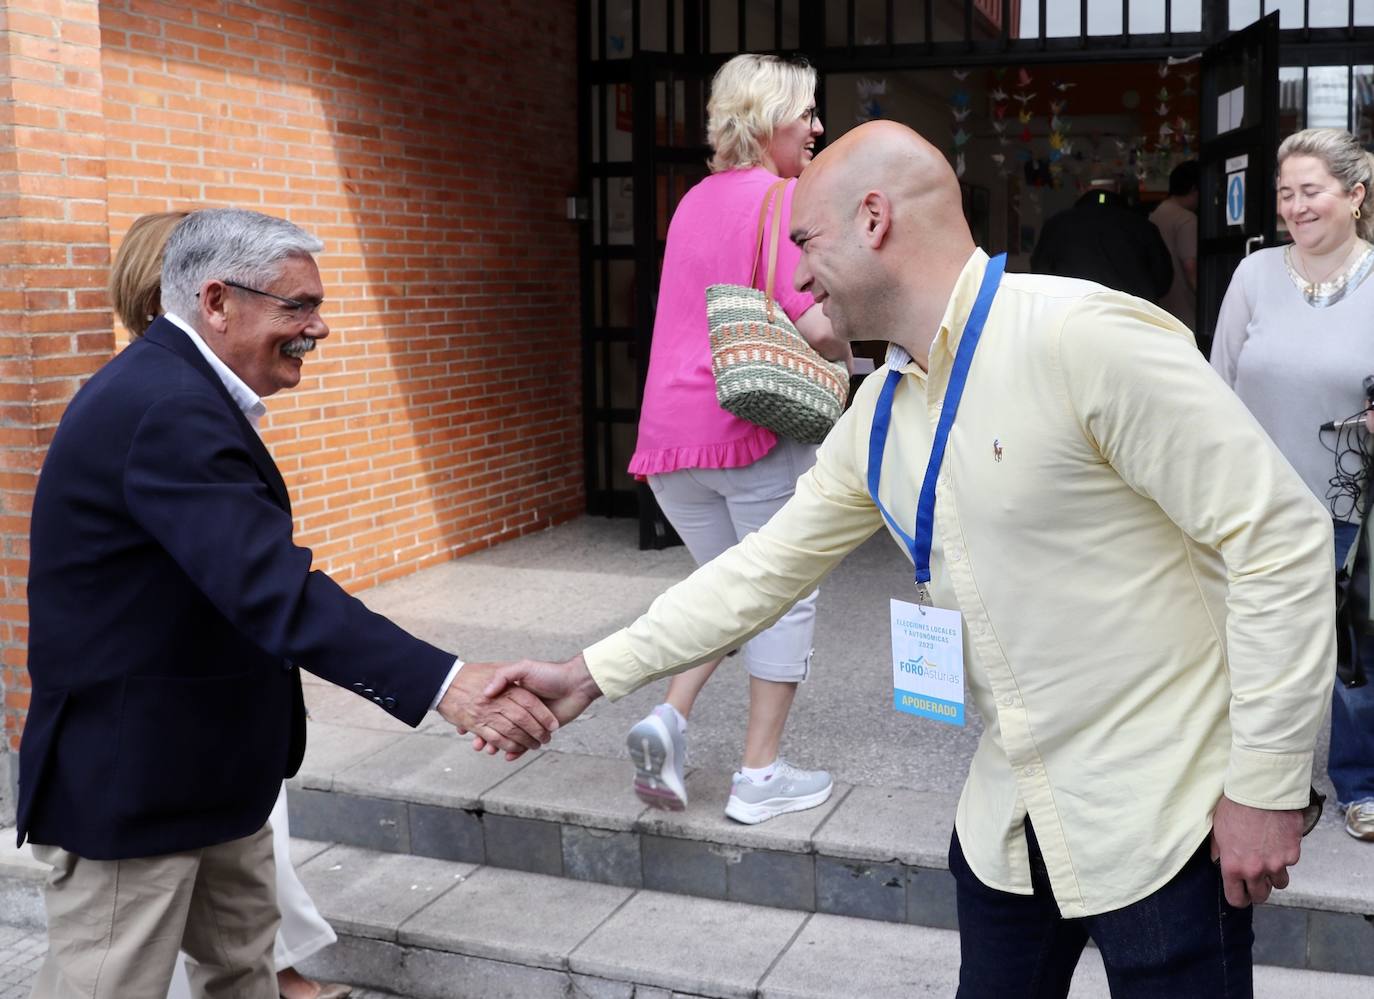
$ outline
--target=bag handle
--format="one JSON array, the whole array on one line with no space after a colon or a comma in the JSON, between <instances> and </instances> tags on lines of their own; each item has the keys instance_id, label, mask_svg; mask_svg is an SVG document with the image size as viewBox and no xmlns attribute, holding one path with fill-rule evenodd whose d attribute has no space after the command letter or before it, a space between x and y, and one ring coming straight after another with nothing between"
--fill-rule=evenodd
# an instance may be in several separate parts
<instances>
[{"instance_id":1,"label":"bag handle","mask_svg":"<svg viewBox=\"0 0 1374 999\"><path fill-rule=\"evenodd\" d=\"M765 223L773 198L777 196L770 235L769 255L764 289L766 300L767 319L771 324L774 320L774 292L783 198L783 193L787 183L785 179L772 184L766 192L761 206L756 228L756 235L749 287L755 287L758 271L758 263L762 255Z\"/></svg>"}]
</instances>

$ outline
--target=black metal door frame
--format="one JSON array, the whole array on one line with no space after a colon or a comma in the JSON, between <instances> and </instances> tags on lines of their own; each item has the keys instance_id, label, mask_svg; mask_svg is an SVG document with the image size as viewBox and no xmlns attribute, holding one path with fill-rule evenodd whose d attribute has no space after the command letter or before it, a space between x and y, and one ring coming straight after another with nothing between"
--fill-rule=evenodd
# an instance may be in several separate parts
<instances>
[{"instance_id":1,"label":"black metal door frame","mask_svg":"<svg viewBox=\"0 0 1374 999\"><path fill-rule=\"evenodd\" d=\"M633 246L608 246L606 197L601 197L600 240L594 241L591 224L583 224L582 282L584 446L588 513L641 517L641 544L655 548L675 540L662 522L646 489L615 488L611 465L628 457L614 452L615 427L636 424L647 366L662 242L659 237L656 173L665 158L708 157L705 146L665 149L656 142L655 83L668 77L706 79L735 52L709 52L711 0L635 0L629 58L591 58L590 24L606 24L606 0L580 0L579 11L580 204L590 201L593 187L613 177L633 179ZM1080 34L1073 37L1044 37L1048 0L1020 0L1039 4L1039 38L1010 38L1013 0L1000 0L1001 31L990 37L976 37L976 0L965 0L964 40L932 41L932 0L924 4L925 42L897 43L892 29L895 0L885 2L887 34L879 45L860 45L854 34L856 0L844 4L848 27L843 45L827 46L826 0L795 0L798 17L797 46L819 70L820 102L828 74L988 66L1149 61L1193 56L1226 38L1228 0L1202 0L1200 31L1174 32L1171 5L1166 5L1165 33L1146 35L1129 33L1129 3L1143 0L1123 0L1122 35L1088 35L1088 1L1080 0ZM1353 4L1350 27L1285 29L1279 33L1279 65L1314 65L1365 62L1374 48L1374 27L1353 27ZM598 137L592 134L592 98L617 84L628 85L633 102L632 161L611 164L606 159L604 110ZM610 287L605 268L610 260L633 261L635 294L630 327L608 326L605 303ZM606 389L610 376L607 345L619 344L635 352L637 387L635 406L611 406ZM640 46L641 2L667 5L668 52L647 52ZM775 49L781 49L783 0L774 0ZM744 0L736 0L737 38L745 37ZM603 290L602 314L596 316L593 302L598 279ZM593 141L602 143L600 162L592 162ZM680 37L676 35L677 11L682 10Z\"/></svg>"},{"instance_id":2,"label":"black metal door frame","mask_svg":"<svg viewBox=\"0 0 1374 999\"><path fill-rule=\"evenodd\" d=\"M1278 49L1279 15L1276 11L1204 51L1200 81L1199 217L1197 327L1200 345L1208 353L1220 305L1236 266L1256 246L1276 243L1275 165L1278 141ZM1239 88L1244 104L1242 121L1219 123L1218 101ZM1241 223L1232 225L1228 220L1232 200L1240 208Z\"/></svg>"}]
</instances>

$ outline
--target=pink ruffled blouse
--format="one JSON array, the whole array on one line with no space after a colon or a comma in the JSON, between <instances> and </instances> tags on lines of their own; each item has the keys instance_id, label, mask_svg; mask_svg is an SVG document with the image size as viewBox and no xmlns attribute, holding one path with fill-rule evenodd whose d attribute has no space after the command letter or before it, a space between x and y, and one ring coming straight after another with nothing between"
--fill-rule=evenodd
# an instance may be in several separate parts
<instances>
[{"instance_id":1,"label":"pink ruffled blouse","mask_svg":"<svg viewBox=\"0 0 1374 999\"><path fill-rule=\"evenodd\" d=\"M680 202L669 226L648 372L635 450L628 471L639 477L687 468L728 468L748 465L767 454L777 441L774 433L728 413L717 404L710 355L705 295L706 286L716 283L749 284L758 213L768 187L780 178L760 167L712 174L693 187ZM796 291L791 283L801 252L787 237L794 180L784 190L780 242L774 296L794 321L815 303L810 294ZM762 285L767 261L765 248L756 285Z\"/></svg>"}]
</instances>

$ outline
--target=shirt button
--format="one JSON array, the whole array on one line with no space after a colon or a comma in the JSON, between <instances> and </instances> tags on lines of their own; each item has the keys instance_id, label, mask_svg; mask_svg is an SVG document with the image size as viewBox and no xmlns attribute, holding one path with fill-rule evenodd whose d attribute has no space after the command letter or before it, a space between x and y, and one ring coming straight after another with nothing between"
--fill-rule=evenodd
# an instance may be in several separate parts
<instances>
[{"instance_id":1,"label":"shirt button","mask_svg":"<svg viewBox=\"0 0 1374 999\"><path fill-rule=\"evenodd\" d=\"M950 549L949 557L952 562L960 562L964 556L964 550L960 547L957 546Z\"/></svg>"},{"instance_id":2,"label":"shirt button","mask_svg":"<svg viewBox=\"0 0 1374 999\"><path fill-rule=\"evenodd\" d=\"M1000 700L1000 704L1005 707L1013 707L1016 703L1016 698L1013 696L1005 696Z\"/></svg>"},{"instance_id":3,"label":"shirt button","mask_svg":"<svg viewBox=\"0 0 1374 999\"><path fill-rule=\"evenodd\" d=\"M1022 772L1024 777L1033 777L1038 775L1040 771L1040 768L1035 766L1031 766L1024 768Z\"/></svg>"}]
</instances>

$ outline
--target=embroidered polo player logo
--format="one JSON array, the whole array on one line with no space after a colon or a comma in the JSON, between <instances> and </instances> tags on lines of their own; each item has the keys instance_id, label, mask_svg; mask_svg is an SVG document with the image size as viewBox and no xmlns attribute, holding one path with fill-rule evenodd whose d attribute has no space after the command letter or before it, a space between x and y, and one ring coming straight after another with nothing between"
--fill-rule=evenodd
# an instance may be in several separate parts
<instances>
[{"instance_id":1,"label":"embroidered polo player logo","mask_svg":"<svg viewBox=\"0 0 1374 999\"><path fill-rule=\"evenodd\" d=\"M995 439L992 443L993 454L995 462L1001 462L1003 457L1003 448L1000 442L1000 439Z\"/></svg>"}]
</instances>

